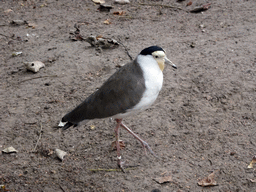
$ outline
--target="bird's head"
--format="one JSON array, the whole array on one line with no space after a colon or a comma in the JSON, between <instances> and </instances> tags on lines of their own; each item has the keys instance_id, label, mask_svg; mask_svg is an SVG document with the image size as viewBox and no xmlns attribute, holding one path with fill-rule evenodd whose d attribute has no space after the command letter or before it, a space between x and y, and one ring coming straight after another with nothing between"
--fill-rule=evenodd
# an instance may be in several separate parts
<instances>
[{"instance_id":1,"label":"bird's head","mask_svg":"<svg viewBox=\"0 0 256 192\"><path fill-rule=\"evenodd\" d=\"M147 48L146 48L141 51L140 55L152 55L152 56L156 61L158 63L160 70L161 68L162 72L165 66L165 63L172 65L172 67L176 69L177 68L176 65L171 62L167 57L165 53L164 49L160 48L162 47L156 46L152 46Z\"/></svg>"}]
</instances>

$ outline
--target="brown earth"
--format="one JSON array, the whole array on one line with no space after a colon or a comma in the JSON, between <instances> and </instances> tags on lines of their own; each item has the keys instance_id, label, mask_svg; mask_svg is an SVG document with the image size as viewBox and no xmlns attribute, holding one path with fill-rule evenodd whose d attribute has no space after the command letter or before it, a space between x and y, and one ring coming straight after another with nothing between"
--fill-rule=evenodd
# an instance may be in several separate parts
<instances>
[{"instance_id":1,"label":"brown earth","mask_svg":"<svg viewBox=\"0 0 256 192\"><path fill-rule=\"evenodd\" d=\"M121 5L106 0L115 7L109 12L98 12L98 6L89 0L1 0L0 35L1 56L0 75L1 92L0 119L0 151L12 145L19 152L10 154L0 153L0 179L1 191L125 191L174 191L179 192L216 191L225 192L256 191L255 170L246 168L255 154L256 116L256 0L192 0L192 6L186 6L188 0L180 2L164 0L141 1L131 0L131 4ZM134 58L143 48L157 44L165 49L168 57L177 65L178 69L174 70L168 65L164 71L164 86L155 104L149 109L137 115L124 119L126 124L148 142L159 157L158 160L148 153L146 157L140 144L122 129L121 137L127 144L122 154L127 163L138 166L123 173L115 170L107 173L108 169L117 169L116 152L111 149L115 124L108 119L90 121L85 125L63 131L55 128L62 116L82 101L102 84L117 69L117 65L128 62L129 58L123 46L111 49L97 50L85 41L73 41L68 37L75 24L79 25L81 34L86 37L90 35L100 35L120 41ZM23 62L37 60L44 62L46 66L35 74L26 70ZM197 184L199 180L214 172L218 186L202 187ZM211 2L211 7L204 12L194 13L186 11ZM57 147L68 153L62 162L58 160L54 151ZM153 178L171 176L171 183L158 184ZM15 26L9 23L15 19L27 21L29 24ZM125 11L124 15L113 15L114 11ZM159 6L159 4L179 7L183 9ZM11 53L21 51L21 55L14 57ZM106 19L110 21L109 25L103 24ZM90 169L106 169L94 172Z\"/></svg>"}]
</instances>

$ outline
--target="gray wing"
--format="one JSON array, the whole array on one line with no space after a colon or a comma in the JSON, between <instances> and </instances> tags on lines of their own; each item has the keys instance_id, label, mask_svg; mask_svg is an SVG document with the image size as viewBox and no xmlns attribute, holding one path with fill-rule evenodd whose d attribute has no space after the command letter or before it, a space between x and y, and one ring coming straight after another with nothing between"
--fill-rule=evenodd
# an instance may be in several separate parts
<instances>
[{"instance_id":1,"label":"gray wing","mask_svg":"<svg viewBox=\"0 0 256 192\"><path fill-rule=\"evenodd\" d=\"M72 111L63 117L62 122L70 122L77 125L81 121L87 119L104 118L112 116L121 113L125 113L129 109L135 106L140 100L145 89L145 82L143 77L143 73L141 69L136 61L135 61L124 66L111 76L97 91L92 94L83 102Z\"/></svg>"}]
</instances>

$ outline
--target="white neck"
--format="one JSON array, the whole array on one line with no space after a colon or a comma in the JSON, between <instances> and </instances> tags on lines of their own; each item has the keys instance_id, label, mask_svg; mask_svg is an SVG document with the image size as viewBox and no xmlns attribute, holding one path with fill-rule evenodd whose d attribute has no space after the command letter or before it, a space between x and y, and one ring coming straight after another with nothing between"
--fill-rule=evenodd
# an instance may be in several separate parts
<instances>
[{"instance_id":1,"label":"white neck","mask_svg":"<svg viewBox=\"0 0 256 192\"><path fill-rule=\"evenodd\" d=\"M146 89L141 100L139 104L134 107L134 109L138 109L143 110L147 108L151 105L153 104L153 103L156 99L162 87L163 81L163 74L159 67L158 63L156 61L153 57L154 56L149 55L143 56L145 55L138 55L136 59L140 66L143 72L143 74L145 81L145 85Z\"/></svg>"},{"instance_id":2,"label":"white neck","mask_svg":"<svg viewBox=\"0 0 256 192\"><path fill-rule=\"evenodd\" d=\"M138 55L136 59L143 71L144 70L148 70L152 69L153 70L154 68L155 72L156 72L160 70L159 66L157 62L153 57L152 55Z\"/></svg>"}]
</instances>

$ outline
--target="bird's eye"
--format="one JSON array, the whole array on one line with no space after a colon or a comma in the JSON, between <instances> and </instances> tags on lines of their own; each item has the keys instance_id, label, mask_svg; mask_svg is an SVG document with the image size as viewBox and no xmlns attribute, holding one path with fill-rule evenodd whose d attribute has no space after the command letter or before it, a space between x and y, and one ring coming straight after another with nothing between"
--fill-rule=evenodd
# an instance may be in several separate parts
<instances>
[{"instance_id":1,"label":"bird's eye","mask_svg":"<svg viewBox=\"0 0 256 192\"><path fill-rule=\"evenodd\" d=\"M158 58L157 54L155 57L156 58Z\"/></svg>"}]
</instances>

